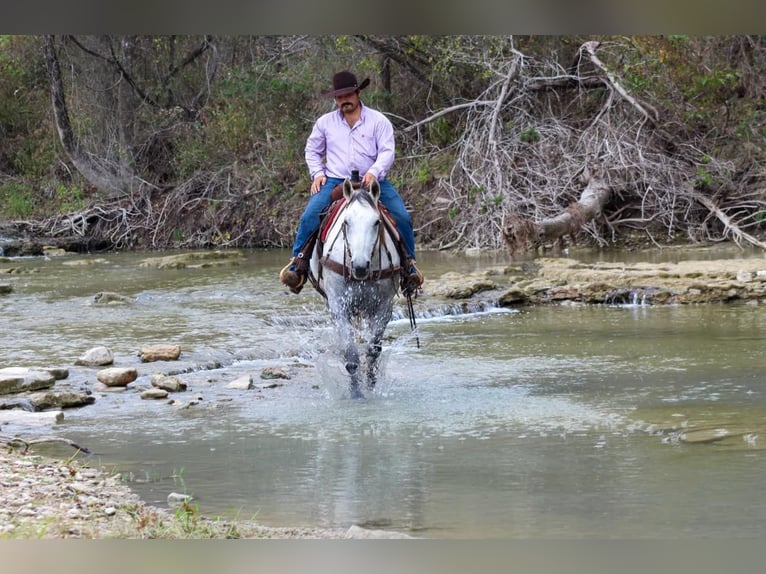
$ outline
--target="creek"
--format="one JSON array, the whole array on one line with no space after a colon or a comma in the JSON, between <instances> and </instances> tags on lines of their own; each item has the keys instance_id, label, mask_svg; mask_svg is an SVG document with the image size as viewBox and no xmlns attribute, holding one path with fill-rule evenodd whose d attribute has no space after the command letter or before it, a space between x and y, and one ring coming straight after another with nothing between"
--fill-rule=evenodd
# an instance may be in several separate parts
<instances>
[{"instance_id":1,"label":"creek","mask_svg":"<svg viewBox=\"0 0 766 574\"><path fill-rule=\"evenodd\" d=\"M0 297L0 366L70 366L86 349L103 344L115 352L115 366L138 366L137 350L145 344L180 343L183 352L177 368L190 389L173 397L200 400L188 409L140 399L135 386L146 385L153 368L171 370L174 365L142 365L139 380L123 392L97 392L95 405L68 410L55 432L93 450L90 462L114 468L147 503L164 506L171 491L192 494L202 513L256 520L268 526L347 527L353 524L432 538L725 538L762 536L766 513L762 487L766 469L766 387L763 345L766 334L766 305L651 306L631 305L551 306L505 309L487 303L470 307L429 297L428 283L448 271L470 272L504 261L504 254L466 255L423 251L418 260L427 278L425 293L416 301L419 347L411 333L403 299L385 337L381 383L365 400L349 400L344 373L334 353L332 328L320 297L308 287L298 296L287 293L276 278L289 253L281 250L246 250L240 265L194 269L160 269L140 263L159 254L120 253L12 260L24 272L10 276L14 292ZM137 298L134 305L94 305L93 296L105 290ZM93 388L96 368L72 367L70 385ZM229 390L227 382L251 374L256 390ZM269 381L259 378L265 367L282 368L291 379ZM669 256L659 252L630 256L650 260ZM624 253L601 254L593 257L624 258Z\"/></svg>"}]
</instances>

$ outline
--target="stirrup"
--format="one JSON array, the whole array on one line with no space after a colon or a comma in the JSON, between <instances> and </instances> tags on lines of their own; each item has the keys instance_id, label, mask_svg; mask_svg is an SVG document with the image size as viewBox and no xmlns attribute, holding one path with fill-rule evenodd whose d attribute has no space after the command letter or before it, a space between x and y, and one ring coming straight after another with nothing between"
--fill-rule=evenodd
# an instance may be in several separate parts
<instances>
[{"instance_id":1,"label":"stirrup","mask_svg":"<svg viewBox=\"0 0 766 574\"><path fill-rule=\"evenodd\" d=\"M280 271L279 278L282 283L289 288L290 291L295 294L299 294L305 284L307 276L307 272L302 272L299 268L300 265L297 257L294 258Z\"/></svg>"}]
</instances>

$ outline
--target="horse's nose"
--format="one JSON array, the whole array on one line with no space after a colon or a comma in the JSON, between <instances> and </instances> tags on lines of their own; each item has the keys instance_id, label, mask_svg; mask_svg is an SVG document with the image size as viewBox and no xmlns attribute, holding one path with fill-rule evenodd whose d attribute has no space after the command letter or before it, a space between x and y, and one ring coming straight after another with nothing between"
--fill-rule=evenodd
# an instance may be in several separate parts
<instances>
[{"instance_id":1,"label":"horse's nose","mask_svg":"<svg viewBox=\"0 0 766 574\"><path fill-rule=\"evenodd\" d=\"M369 274L370 265L368 261L365 265L354 265L352 270L353 272L354 279L358 280L362 280L367 279Z\"/></svg>"}]
</instances>

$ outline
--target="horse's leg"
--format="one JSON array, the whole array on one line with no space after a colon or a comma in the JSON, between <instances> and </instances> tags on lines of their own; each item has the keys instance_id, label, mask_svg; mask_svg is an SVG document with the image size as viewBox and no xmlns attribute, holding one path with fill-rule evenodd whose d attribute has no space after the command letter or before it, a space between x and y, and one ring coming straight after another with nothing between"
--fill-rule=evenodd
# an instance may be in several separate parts
<instances>
[{"instance_id":1,"label":"horse's leg","mask_svg":"<svg viewBox=\"0 0 766 574\"><path fill-rule=\"evenodd\" d=\"M378 360L382 351L382 343L380 340L376 340L368 347L366 355L367 359L367 383L366 385L369 390L373 390L377 382L378 366Z\"/></svg>"},{"instance_id":2,"label":"horse's leg","mask_svg":"<svg viewBox=\"0 0 766 574\"><path fill-rule=\"evenodd\" d=\"M350 390L352 398L362 398L363 395L360 389L359 370L359 354L356 345L353 340L349 340L345 350L345 367L350 377Z\"/></svg>"},{"instance_id":3,"label":"horse's leg","mask_svg":"<svg viewBox=\"0 0 766 574\"><path fill-rule=\"evenodd\" d=\"M372 322L371 329L371 337L368 344L366 353L367 361L367 389L373 390L377 382L379 359L382 352L382 342L385 330L391 317L393 306L391 300L383 299L385 304L378 308L376 312L377 318Z\"/></svg>"},{"instance_id":4,"label":"horse's leg","mask_svg":"<svg viewBox=\"0 0 766 574\"><path fill-rule=\"evenodd\" d=\"M352 398L363 398L360 388L360 375L359 371L360 361L359 352L355 340L354 329L352 323L352 319L348 317L344 317L341 323L341 341L344 351L345 368L350 378L350 392Z\"/></svg>"}]
</instances>

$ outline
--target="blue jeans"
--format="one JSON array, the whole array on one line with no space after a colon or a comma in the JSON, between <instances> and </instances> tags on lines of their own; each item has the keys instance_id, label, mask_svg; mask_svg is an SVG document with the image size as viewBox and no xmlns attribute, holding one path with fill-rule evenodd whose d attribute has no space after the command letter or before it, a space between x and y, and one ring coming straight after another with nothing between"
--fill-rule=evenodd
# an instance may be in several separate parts
<instances>
[{"instance_id":1,"label":"blue jeans","mask_svg":"<svg viewBox=\"0 0 766 574\"><path fill-rule=\"evenodd\" d=\"M310 197L309 201L300 220L296 238L293 248L293 257L297 256L301 248L308 239L320 226L320 214L331 202L331 192L336 185L343 183L342 179L328 177L326 182L321 188L319 192ZM381 191L380 200L389 211L395 222L409 256L415 259L415 243L414 232L410 215L401 197L393 186L387 179L379 180Z\"/></svg>"}]
</instances>

